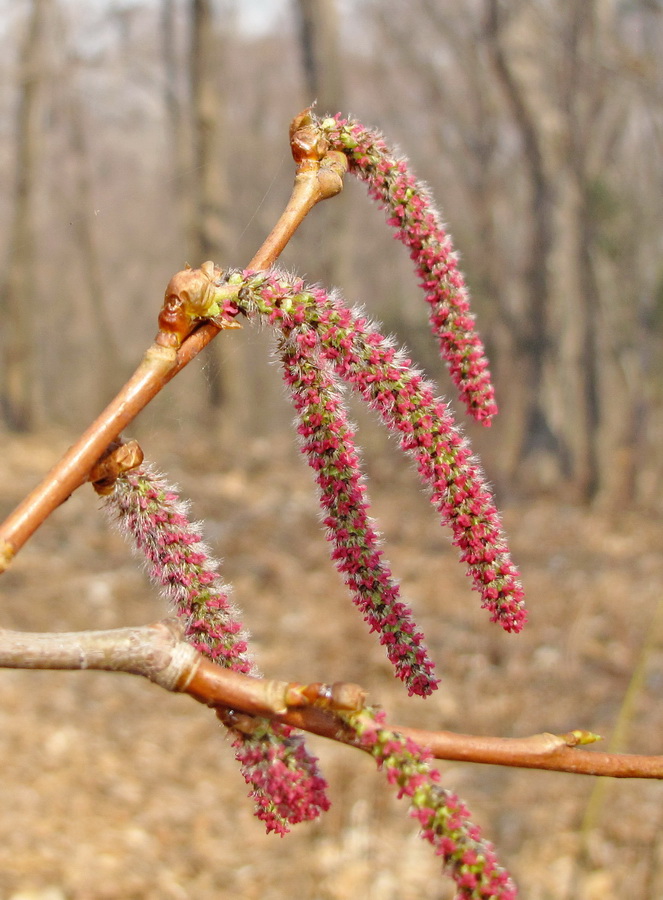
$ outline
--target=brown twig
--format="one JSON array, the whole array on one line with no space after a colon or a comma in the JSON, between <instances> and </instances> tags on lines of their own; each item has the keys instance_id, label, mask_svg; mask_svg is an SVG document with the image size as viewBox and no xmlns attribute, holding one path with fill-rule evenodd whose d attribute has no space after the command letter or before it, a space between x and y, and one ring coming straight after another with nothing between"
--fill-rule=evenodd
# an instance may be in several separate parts
<instances>
[{"instance_id":1,"label":"brown twig","mask_svg":"<svg viewBox=\"0 0 663 900\"><path fill-rule=\"evenodd\" d=\"M39 484L0 526L0 574L7 569L15 555L44 520L82 484L88 479L89 472L123 430L182 368L190 362L219 332L223 326L205 321L179 345L157 340L148 350L135 373L103 412ZM305 217L317 203L340 192L347 162L343 153L327 152L327 145L314 123L308 109L293 120L291 128L291 147L297 166L294 188L289 203L272 231L247 267L254 270L265 270L274 263ZM194 272L205 271L206 262L200 270L188 270Z\"/></svg>"},{"instance_id":2,"label":"brown twig","mask_svg":"<svg viewBox=\"0 0 663 900\"><path fill-rule=\"evenodd\" d=\"M0 630L0 667L39 669L91 669L126 672L143 676L167 690L187 693L199 702L216 709L233 710L233 717L265 717L344 743L355 744L355 733L335 714L335 710L362 710L366 694L359 686L347 683L325 684L304 684L251 677L221 667L204 658L183 640L180 622L171 620L155 625L95 632L31 634ZM624 778L663 779L663 757L605 753L576 749L578 744L596 738L585 732L572 732L563 735L541 734L523 738L505 738L427 731L396 726L389 726L428 750L438 759Z\"/></svg>"},{"instance_id":3,"label":"brown twig","mask_svg":"<svg viewBox=\"0 0 663 900\"><path fill-rule=\"evenodd\" d=\"M19 505L0 527L0 572L7 568L13 557L45 519L81 485L86 481L91 468L104 453L108 446L159 391L165 382L164 378L175 363L175 350L152 345L134 374L111 403L51 470L44 479Z\"/></svg>"},{"instance_id":4,"label":"brown twig","mask_svg":"<svg viewBox=\"0 0 663 900\"><path fill-rule=\"evenodd\" d=\"M293 189L289 202L273 229L247 266L248 270L263 271L272 266L306 216L317 203L334 196L342 190L343 177L349 166L345 154L328 150L307 109L293 120L290 130L291 147L297 167ZM219 326L213 322L206 322L190 335L178 350L177 361L169 375L168 380L173 377L197 355L219 332Z\"/></svg>"},{"instance_id":5,"label":"brown twig","mask_svg":"<svg viewBox=\"0 0 663 900\"><path fill-rule=\"evenodd\" d=\"M219 666L204 657L184 640L181 619L171 619L151 625L94 631L32 633L0 629L0 668L56 670L95 670L121 672L143 676L167 690L186 693L198 701L214 708L222 707L235 709L245 714L273 717L285 714L291 710L314 706L327 710L355 710L363 708L366 692L357 685L349 683L317 683L305 684L250 677Z\"/></svg>"},{"instance_id":6,"label":"brown twig","mask_svg":"<svg viewBox=\"0 0 663 900\"><path fill-rule=\"evenodd\" d=\"M430 732L417 729L403 728L399 730L420 745L428 747L435 758L525 768L531 768L589 775L602 775L618 778L634 778L663 779L663 756L653 756L607 753L599 751L578 749L574 731L567 735L540 734L523 738L507 738L467 735L449 732Z\"/></svg>"}]
</instances>

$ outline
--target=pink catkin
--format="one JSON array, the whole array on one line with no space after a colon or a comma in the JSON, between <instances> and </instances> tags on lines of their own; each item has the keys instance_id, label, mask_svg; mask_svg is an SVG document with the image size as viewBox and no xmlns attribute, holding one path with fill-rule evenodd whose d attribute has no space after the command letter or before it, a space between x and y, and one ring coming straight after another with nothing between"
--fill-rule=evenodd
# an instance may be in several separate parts
<instances>
[{"instance_id":1,"label":"pink catkin","mask_svg":"<svg viewBox=\"0 0 663 900\"><path fill-rule=\"evenodd\" d=\"M354 431L347 417L344 403L331 372L318 365L313 357L314 334L302 333L280 342L280 354L286 383L290 389L298 417L297 430L309 464L315 472L328 539L333 545L332 558L371 630L377 632L397 675L407 684L409 693L426 696L436 689L438 681L433 674L434 668L423 643L423 635L417 631L409 609L401 600L399 587L383 557L378 535L370 518L366 490L354 441Z\"/></svg>"},{"instance_id":2,"label":"pink catkin","mask_svg":"<svg viewBox=\"0 0 663 900\"><path fill-rule=\"evenodd\" d=\"M251 795L256 805L256 814L265 824L267 832L273 832L282 835L289 831L289 826L300 822L314 820L323 812L328 810L330 805L327 795L327 784L317 769L317 760L309 754L301 737L286 726L259 720L263 725L250 735L235 731L233 746L244 777L251 790Z\"/></svg>"},{"instance_id":3,"label":"pink catkin","mask_svg":"<svg viewBox=\"0 0 663 900\"><path fill-rule=\"evenodd\" d=\"M108 511L114 514L122 531L128 534L146 559L150 578L163 589L185 624L185 636L194 647L216 663L243 673L258 674L247 652L247 638L229 598L229 589L217 574L218 564L210 555L198 526L188 519L188 507L162 476L145 465L121 477L107 500ZM286 726L256 719L256 728L249 734L233 730L235 754L256 806L256 814L264 823L268 832L286 833L289 825L315 818L329 807L324 779L319 774L316 758L309 754L301 737Z\"/></svg>"},{"instance_id":4,"label":"pink catkin","mask_svg":"<svg viewBox=\"0 0 663 900\"><path fill-rule=\"evenodd\" d=\"M439 772L429 765L430 754L407 738L383 726L384 713L367 708L358 714L349 714L343 718L355 729L358 745L372 755L390 784L397 788L399 798L407 798L410 805L410 815L417 820L422 838L428 841L443 861L445 869L455 882L458 889L456 900L516 900L517 891L507 872L501 867L491 844L483 839L480 829L472 822L467 808L457 796L439 785Z\"/></svg>"},{"instance_id":5,"label":"pink catkin","mask_svg":"<svg viewBox=\"0 0 663 900\"><path fill-rule=\"evenodd\" d=\"M188 505L180 499L175 489L160 475L145 465L119 478L114 491L109 497L108 505L131 536L137 549L146 558L150 579L163 588L185 625L186 640L209 658L224 666L246 674L254 670L247 652L247 634L243 631L236 609L230 600L228 587L217 574L218 564L211 556L197 524L190 522L188 515Z\"/></svg>"},{"instance_id":6,"label":"pink catkin","mask_svg":"<svg viewBox=\"0 0 663 900\"><path fill-rule=\"evenodd\" d=\"M395 235L409 250L430 308L430 322L453 381L469 413L482 424L489 425L492 417L497 411L487 360L482 343L475 329L475 320L470 308L470 298L450 237L443 225L427 187L412 175L406 159L398 157L386 144L379 132L367 128L357 121L337 116L319 123L332 149L344 152L348 158L350 171L368 185L369 195L387 210L387 221L395 230Z\"/></svg>"},{"instance_id":7,"label":"pink catkin","mask_svg":"<svg viewBox=\"0 0 663 900\"><path fill-rule=\"evenodd\" d=\"M246 283L238 303L248 315L259 313L286 333L300 334L303 340L315 343L320 359L332 369L338 378L350 384L379 415L387 427L398 436L401 448L413 457L422 480L431 490L431 499L443 522L451 527L454 542L491 618L508 631L520 631L526 620L522 590L516 568L512 563L495 504L478 465L454 422L449 407L436 398L431 384L411 365L410 361L360 315L320 288L307 288L300 279L290 279L280 271L267 274L245 273Z\"/></svg>"}]
</instances>

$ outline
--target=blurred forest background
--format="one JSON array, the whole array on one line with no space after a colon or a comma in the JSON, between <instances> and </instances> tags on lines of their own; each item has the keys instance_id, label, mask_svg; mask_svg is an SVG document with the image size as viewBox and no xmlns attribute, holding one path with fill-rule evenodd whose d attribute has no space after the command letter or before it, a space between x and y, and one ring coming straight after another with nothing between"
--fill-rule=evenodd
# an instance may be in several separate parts
<instances>
[{"instance_id":1,"label":"blurred forest background","mask_svg":"<svg viewBox=\"0 0 663 900\"><path fill-rule=\"evenodd\" d=\"M397 2L237 2L25 0L1 3L0 178L4 186L0 225L2 255L0 388L5 428L27 430L52 422L81 427L128 374L151 338L164 285L184 261L244 265L274 222L292 183L286 128L293 115L317 98L319 113L345 111L381 129L409 155L418 174L430 183L463 258L496 377L502 414L488 441L479 440L492 476L503 490L565 490L576 498L620 505L660 494L662 307L663 6L654 0L411 1L405 14ZM395 243L358 185L349 183L342 197L314 212L284 256L284 263L311 279L335 284L401 336L434 377L439 374L407 255ZM165 416L185 411L228 444L239 432L278 427L285 421L260 363L260 338L231 336L210 349L204 376L172 387Z\"/></svg>"},{"instance_id":2,"label":"blurred forest background","mask_svg":"<svg viewBox=\"0 0 663 900\"><path fill-rule=\"evenodd\" d=\"M10 510L130 375L152 339L166 282L185 262L245 266L289 197L294 168L288 145L289 120L316 98L318 113L350 112L397 143L432 189L460 252L495 377L500 413L490 430L466 426L501 501L532 611L532 623L516 641L490 627L473 603L454 551L443 543L416 481L375 427L358 412L371 489L391 557L445 678L439 695L422 706L392 681L379 646L364 633L328 560L309 473L296 459L289 406L270 360L270 335L250 328L222 335L156 399L128 432L192 499L243 605L262 668L272 677L360 681L403 724L507 735L582 727L610 736L609 749L661 753L663 469L659 448L663 439L663 3L658 0L11 0L0 0L0 424L2 509ZM316 741L335 805L328 817L280 842L262 834L213 717L182 698L163 697L150 685L101 673L4 672L0 708L3 813L0 817L0 900L282 899L447 900L453 893L439 877L439 866L366 761L346 749ZM662 785L453 764L443 768L446 783L466 798L531 900L655 900L663 895ZM159 619L164 611L122 543L98 516L96 495L78 491L35 536L2 580L3 626L36 630L111 627ZM342 195L315 209L283 255L283 264L310 280L336 285L411 348L413 358L449 393L407 254L395 241L361 186L348 179Z\"/></svg>"}]
</instances>

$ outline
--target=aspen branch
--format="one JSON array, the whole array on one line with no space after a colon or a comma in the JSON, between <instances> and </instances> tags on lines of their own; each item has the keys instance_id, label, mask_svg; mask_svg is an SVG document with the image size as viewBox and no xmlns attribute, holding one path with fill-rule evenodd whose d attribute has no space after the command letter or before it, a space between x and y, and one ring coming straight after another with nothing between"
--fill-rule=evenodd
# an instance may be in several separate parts
<instances>
[{"instance_id":1,"label":"aspen branch","mask_svg":"<svg viewBox=\"0 0 663 900\"><path fill-rule=\"evenodd\" d=\"M7 569L15 555L49 515L88 479L89 472L126 427L182 368L187 365L223 328L238 326L228 322L193 323L189 320L181 340L172 341L160 331L135 372L113 400L31 493L26 497L0 527L0 574ZM307 109L293 120L290 131L291 148L297 167L293 191L286 208L274 228L247 267L253 270L265 270L274 263L310 210L319 202L341 192L347 161L343 153L328 150L328 145Z\"/></svg>"},{"instance_id":2,"label":"aspen branch","mask_svg":"<svg viewBox=\"0 0 663 900\"><path fill-rule=\"evenodd\" d=\"M168 691L186 693L199 702L219 711L223 720L240 730L250 732L253 716L265 717L340 742L356 746L356 734L335 712L362 709L367 693L357 685L343 682L332 684L287 682L247 676L222 667L206 659L182 639L182 628L177 620L167 620L153 625L101 631L39 634L0 630L0 668L84 670L88 669L121 672L142 676ZM596 740L596 736L582 730L560 735L544 733L522 738L505 738L416 729L396 725L389 727L430 751L436 759L624 778L663 779L663 756L607 753L578 749L578 745Z\"/></svg>"},{"instance_id":3,"label":"aspen branch","mask_svg":"<svg viewBox=\"0 0 663 900\"><path fill-rule=\"evenodd\" d=\"M221 330L239 328L240 319L267 321L280 331L279 353L298 418L297 430L316 476L324 522L334 546L332 557L371 629L377 630L410 693L430 693L437 685L427 651L382 557L340 388L349 384L398 437L401 449L412 456L443 524L452 527L454 541L491 617L509 631L519 631L526 618L518 571L512 562L491 493L449 411L407 357L362 316L338 297L272 266L315 204L340 193L347 168L368 184L369 194L387 210L388 222L409 250L430 308L431 327L469 413L486 425L496 410L493 389L457 256L426 188L375 131L339 116L319 121L308 108L292 121L289 140L297 171L291 196L277 223L245 269L220 267L210 260L175 273L166 288L156 336L133 375L95 421L0 527L0 575L46 517L88 480L148 562L150 579L161 588L179 617L140 627L65 633L28 633L0 629L0 669L97 670L139 675L168 691L182 693L211 708L230 730L236 758L266 830L284 834L293 823L312 820L330 807L325 783L297 728L368 752L410 805L409 811L459 887L461 898L515 897L515 887L459 799L441 784L430 758L624 778L663 779L663 757L604 753L581 749L601 738L585 730L506 738L390 726L382 709L366 703L366 690L353 683L291 682L258 677L247 649L247 638L198 525L191 522L177 491L147 465L137 442L123 443L121 433L147 405ZM497 3L489 7L497 26Z\"/></svg>"},{"instance_id":4,"label":"aspen branch","mask_svg":"<svg viewBox=\"0 0 663 900\"><path fill-rule=\"evenodd\" d=\"M439 759L547 770L578 774L628 778L663 779L663 756L606 753L599 751L578 749L578 744L594 742L598 736L583 737L588 733L574 731L561 735L546 733L520 738L509 738L469 735L442 731L432 732L404 727L396 729L422 746L428 747L434 757Z\"/></svg>"}]
</instances>

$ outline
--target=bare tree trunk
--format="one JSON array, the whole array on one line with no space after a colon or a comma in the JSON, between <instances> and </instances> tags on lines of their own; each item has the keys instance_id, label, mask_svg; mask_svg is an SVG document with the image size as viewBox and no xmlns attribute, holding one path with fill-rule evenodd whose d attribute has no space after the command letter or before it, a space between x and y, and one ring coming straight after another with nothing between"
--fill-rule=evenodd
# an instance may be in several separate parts
<instances>
[{"instance_id":1,"label":"bare tree trunk","mask_svg":"<svg viewBox=\"0 0 663 900\"><path fill-rule=\"evenodd\" d=\"M619 288L615 296L612 282L601 281L601 271L612 264L601 251L604 224L596 207L596 190L607 190L608 164L615 138L621 129L619 120L614 123L614 109L622 106L613 94L614 81L608 67L602 70L601 61L609 57L617 30L612 6L597 0L576 4L569 0L562 107L565 118L566 163L573 193L571 224L574 230L572 260L577 271L578 296L568 320L569 330L575 329L578 361L575 379L577 386L577 415L573 423L574 443L574 478L580 498L591 502L600 490L609 503L612 492L622 500L633 493L633 459L642 430L642 414L637 393L633 394L628 380L638 381L626 372L616 347L627 348L636 342L638 326L633 308L620 309Z\"/></svg>"},{"instance_id":2,"label":"bare tree trunk","mask_svg":"<svg viewBox=\"0 0 663 900\"><path fill-rule=\"evenodd\" d=\"M581 5L569 5L570 18L566 44L564 73L566 77L562 95L562 107L566 122L567 165L573 194L571 222L575 239L572 254L577 274L577 299L574 316L569 317L569 330L575 331L576 359L572 376L575 386L573 426L573 479L579 499L590 502L596 494L599 484L598 433L600 418L599 359L600 295L594 257L596 241L590 207L590 173L588 167L589 140L585 130L590 113L583 108L595 105L597 99L594 87L583 72L583 58L590 58L595 37L595 0L589 0Z\"/></svg>"},{"instance_id":3,"label":"bare tree trunk","mask_svg":"<svg viewBox=\"0 0 663 900\"><path fill-rule=\"evenodd\" d=\"M299 40L304 78L304 90L307 104L316 101L319 114L325 115L344 110L342 68L339 41L339 26L336 0L296 0L295 9L299 26ZM324 281L331 284L344 284L347 277L348 253L346 243L348 239L347 214L341 203L326 204L310 227L324 230L324 239L317 242L323 256L318 255L319 272Z\"/></svg>"},{"instance_id":4,"label":"bare tree trunk","mask_svg":"<svg viewBox=\"0 0 663 900\"><path fill-rule=\"evenodd\" d=\"M519 465L528 454L531 443L540 440L547 441L550 450L563 456L563 449L548 416L544 399L544 371L551 347L549 320L551 293L549 273L553 241L552 223L554 203L552 186L546 171L542 143L535 119L526 101L519 83L511 67L502 39L502 23L498 0L487 0L486 33L494 69L521 137L529 184L529 204L531 225L527 269L525 274L527 290L526 322L515 340L514 356L522 362L515 368L522 369L527 389L519 396L524 406L518 413L512 432L516 437L512 443L512 455L507 464L507 479L514 480Z\"/></svg>"},{"instance_id":5,"label":"bare tree trunk","mask_svg":"<svg viewBox=\"0 0 663 900\"><path fill-rule=\"evenodd\" d=\"M222 138L223 110L218 64L222 51L215 27L211 0L192 0L192 32L190 66L194 127L194 149L195 182L193 187L196 211L194 238L197 253L196 264L210 258L219 258L228 241L227 226L227 198L228 190L225 178L224 149Z\"/></svg>"},{"instance_id":6,"label":"bare tree trunk","mask_svg":"<svg viewBox=\"0 0 663 900\"><path fill-rule=\"evenodd\" d=\"M177 206L179 223L185 244L193 245L193 229L195 221L191 185L192 181L191 164L193 147L190 138L192 124L190 112L190 96L183 98L184 86L180 81L186 81L186 88L190 93L191 79L182 79L182 74L178 64L178 33L182 24L178 19L178 10L175 0L162 0L161 11L161 26L164 72L164 102L169 134L169 146L172 157L173 180L175 200Z\"/></svg>"},{"instance_id":7,"label":"bare tree trunk","mask_svg":"<svg viewBox=\"0 0 663 900\"><path fill-rule=\"evenodd\" d=\"M94 376L97 382L99 396L102 400L106 399L109 386L115 382L121 365L121 353L113 329L112 319L107 304L107 291L102 272L101 258L94 233L95 207L84 106L81 100L79 85L79 71L84 64L80 59L75 48L71 45L66 55L63 77L64 85L64 116L69 129L69 153L75 164L73 168L75 181L72 196L75 212L71 223L82 273L82 282L89 306L96 360ZM52 29L57 31L59 45L65 49L70 42L66 24L61 11L56 6Z\"/></svg>"},{"instance_id":8,"label":"bare tree trunk","mask_svg":"<svg viewBox=\"0 0 663 900\"><path fill-rule=\"evenodd\" d=\"M18 431L28 431L33 427L35 418L33 325L35 320L33 287L36 258L32 221L38 151L39 125L38 121L41 80L41 44L50 0L33 0L27 30L19 59L19 94L16 121L15 172L13 209L5 280L0 293L0 307L3 326L2 367L0 390L3 417L8 427Z\"/></svg>"},{"instance_id":9,"label":"bare tree trunk","mask_svg":"<svg viewBox=\"0 0 663 900\"><path fill-rule=\"evenodd\" d=\"M306 90L309 95L309 103L316 99L319 110L322 114L335 112L343 108L343 95L340 58L338 42L338 13L335 0L297 0L296 7L299 23L299 39L302 55Z\"/></svg>"},{"instance_id":10,"label":"bare tree trunk","mask_svg":"<svg viewBox=\"0 0 663 900\"><path fill-rule=\"evenodd\" d=\"M194 205L194 219L192 232L193 265L198 265L209 258L222 262L227 253L228 189L225 177L224 147L222 142L223 104L219 86L218 67L222 52L214 21L212 0L192 0L191 20L190 74L193 117L194 166L192 190ZM219 347L215 343L208 352L207 383L209 401L212 407L221 407L227 401L227 374L222 371Z\"/></svg>"}]
</instances>

